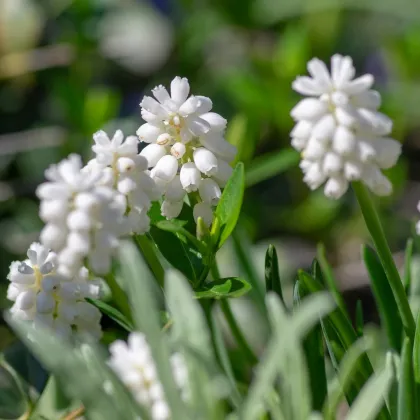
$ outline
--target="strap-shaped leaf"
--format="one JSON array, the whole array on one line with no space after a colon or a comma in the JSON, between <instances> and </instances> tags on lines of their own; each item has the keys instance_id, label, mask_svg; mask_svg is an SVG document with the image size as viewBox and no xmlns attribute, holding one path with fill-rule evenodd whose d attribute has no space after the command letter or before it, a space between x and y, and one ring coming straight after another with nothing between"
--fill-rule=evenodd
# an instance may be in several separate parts
<instances>
[{"instance_id":1,"label":"strap-shaped leaf","mask_svg":"<svg viewBox=\"0 0 420 420\"><path fill-rule=\"evenodd\" d=\"M266 252L265 261L265 272L266 292L273 291L279 296L282 301L284 301L281 283L280 279L279 270L278 259L276 249L273 245L270 244Z\"/></svg>"},{"instance_id":2,"label":"strap-shaped leaf","mask_svg":"<svg viewBox=\"0 0 420 420\"><path fill-rule=\"evenodd\" d=\"M414 378L413 361L413 348L410 340L407 336L404 341L401 354L399 374L398 393L398 420L414 420L418 418L416 414L416 391Z\"/></svg>"}]
</instances>

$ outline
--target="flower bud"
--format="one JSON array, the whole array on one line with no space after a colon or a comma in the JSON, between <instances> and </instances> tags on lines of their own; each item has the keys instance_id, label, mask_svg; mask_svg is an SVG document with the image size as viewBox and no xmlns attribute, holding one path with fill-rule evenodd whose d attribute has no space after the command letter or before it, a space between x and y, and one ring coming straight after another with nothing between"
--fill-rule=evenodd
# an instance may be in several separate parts
<instances>
[{"instance_id":1,"label":"flower bud","mask_svg":"<svg viewBox=\"0 0 420 420\"><path fill-rule=\"evenodd\" d=\"M180 176L176 175L174 179L170 182L167 184L165 192L165 199L174 202L182 201L186 193L180 181Z\"/></svg>"},{"instance_id":2,"label":"flower bud","mask_svg":"<svg viewBox=\"0 0 420 420\"><path fill-rule=\"evenodd\" d=\"M170 155L165 155L158 161L154 169L154 176L166 182L170 182L175 176L177 172L178 168L178 162L176 158Z\"/></svg>"},{"instance_id":3,"label":"flower bud","mask_svg":"<svg viewBox=\"0 0 420 420\"><path fill-rule=\"evenodd\" d=\"M161 206L161 214L168 219L172 219L178 217L182 209L183 205L183 201L173 202L166 200L164 200Z\"/></svg>"},{"instance_id":4,"label":"flower bud","mask_svg":"<svg viewBox=\"0 0 420 420\"><path fill-rule=\"evenodd\" d=\"M148 162L148 167L154 167L160 159L166 155L166 150L164 146L158 144L152 143L154 144L150 144L143 149L140 153L140 155L146 158Z\"/></svg>"},{"instance_id":5,"label":"flower bud","mask_svg":"<svg viewBox=\"0 0 420 420\"><path fill-rule=\"evenodd\" d=\"M204 202L213 206L217 205L221 196L221 192L220 188L217 183L213 180L209 178L206 178L201 181L199 188L199 193L201 198Z\"/></svg>"},{"instance_id":6,"label":"flower bud","mask_svg":"<svg viewBox=\"0 0 420 420\"><path fill-rule=\"evenodd\" d=\"M183 157L186 151L186 147L183 143L177 142L171 147L171 153L175 158L180 159Z\"/></svg>"},{"instance_id":7,"label":"flower bud","mask_svg":"<svg viewBox=\"0 0 420 420\"><path fill-rule=\"evenodd\" d=\"M198 187L201 181L201 174L194 163L190 162L185 164L181 167L180 174L180 181L185 191L189 193L198 190Z\"/></svg>"},{"instance_id":8,"label":"flower bud","mask_svg":"<svg viewBox=\"0 0 420 420\"><path fill-rule=\"evenodd\" d=\"M207 149L205 147L194 150L193 154L194 162L198 170L208 176L216 175L218 168L218 164L216 156L211 152Z\"/></svg>"}]
</instances>

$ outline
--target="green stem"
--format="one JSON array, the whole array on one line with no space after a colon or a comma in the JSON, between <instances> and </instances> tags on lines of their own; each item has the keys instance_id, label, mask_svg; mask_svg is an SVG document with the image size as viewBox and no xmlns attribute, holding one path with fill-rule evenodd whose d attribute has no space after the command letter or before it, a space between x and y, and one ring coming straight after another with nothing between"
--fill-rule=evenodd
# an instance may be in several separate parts
<instances>
[{"instance_id":1,"label":"green stem","mask_svg":"<svg viewBox=\"0 0 420 420\"><path fill-rule=\"evenodd\" d=\"M160 287L164 287L164 277L165 273L163 268L157 256L156 251L154 244L150 238L145 235L135 235L135 240L148 265Z\"/></svg>"},{"instance_id":2,"label":"green stem","mask_svg":"<svg viewBox=\"0 0 420 420\"><path fill-rule=\"evenodd\" d=\"M113 299L118 308L124 316L125 315L130 321L132 320L130 306L127 297L125 293L120 286L111 272L109 275L103 276L111 290Z\"/></svg>"},{"instance_id":3,"label":"green stem","mask_svg":"<svg viewBox=\"0 0 420 420\"><path fill-rule=\"evenodd\" d=\"M232 312L229 304L228 299L220 299L220 306L222 311L234 337L238 345L249 360L251 364L257 364L258 360L251 348L247 342ZM219 280L220 276L216 261L215 260L211 267L211 273L214 280Z\"/></svg>"},{"instance_id":4,"label":"green stem","mask_svg":"<svg viewBox=\"0 0 420 420\"><path fill-rule=\"evenodd\" d=\"M354 182L352 186L358 201L367 227L369 231L382 264L390 285L401 316L404 329L408 337L414 339L415 323L404 288L403 284L393 258L384 233L381 223L370 194L362 183L358 182Z\"/></svg>"}]
</instances>

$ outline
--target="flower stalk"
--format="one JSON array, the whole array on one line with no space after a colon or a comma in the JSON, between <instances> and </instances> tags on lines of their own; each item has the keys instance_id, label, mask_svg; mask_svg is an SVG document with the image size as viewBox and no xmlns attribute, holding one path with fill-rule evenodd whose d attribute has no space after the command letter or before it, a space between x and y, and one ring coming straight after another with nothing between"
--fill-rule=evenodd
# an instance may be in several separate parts
<instances>
[{"instance_id":1,"label":"flower stalk","mask_svg":"<svg viewBox=\"0 0 420 420\"><path fill-rule=\"evenodd\" d=\"M358 201L367 227L371 236L392 290L402 319L404 330L408 337L413 338L415 329L415 323L404 288L403 284L393 258L382 227L379 216L377 212L371 197L365 186L359 182L354 182L352 185Z\"/></svg>"}]
</instances>

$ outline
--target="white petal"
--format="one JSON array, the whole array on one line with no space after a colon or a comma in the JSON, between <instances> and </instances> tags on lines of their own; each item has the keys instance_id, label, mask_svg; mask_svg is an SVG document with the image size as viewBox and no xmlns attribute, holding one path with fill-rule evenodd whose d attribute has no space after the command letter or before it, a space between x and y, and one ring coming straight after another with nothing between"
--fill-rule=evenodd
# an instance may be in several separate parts
<instances>
[{"instance_id":1,"label":"white petal","mask_svg":"<svg viewBox=\"0 0 420 420\"><path fill-rule=\"evenodd\" d=\"M295 137L291 139L291 144L294 149L301 152L306 147L308 140L307 138L305 138Z\"/></svg>"},{"instance_id":2,"label":"white petal","mask_svg":"<svg viewBox=\"0 0 420 420\"><path fill-rule=\"evenodd\" d=\"M114 147L118 147L122 145L124 139L124 135L122 131L123 130L117 129L111 141Z\"/></svg>"},{"instance_id":3,"label":"white petal","mask_svg":"<svg viewBox=\"0 0 420 420\"><path fill-rule=\"evenodd\" d=\"M303 179L303 180L310 188L310 189L314 190L317 188L325 181L326 177L319 162L316 162L312 164L305 170L305 175Z\"/></svg>"},{"instance_id":4,"label":"white petal","mask_svg":"<svg viewBox=\"0 0 420 420\"><path fill-rule=\"evenodd\" d=\"M324 193L328 198L337 199L338 199L347 191L348 187L348 181L343 178L330 178L325 185L324 189Z\"/></svg>"},{"instance_id":5,"label":"white petal","mask_svg":"<svg viewBox=\"0 0 420 420\"><path fill-rule=\"evenodd\" d=\"M46 293L42 291L42 292L38 293L37 297L36 298L36 306L37 312L42 313L49 313L53 311L55 307L55 301L52 295Z\"/></svg>"},{"instance_id":6,"label":"white petal","mask_svg":"<svg viewBox=\"0 0 420 420\"><path fill-rule=\"evenodd\" d=\"M358 152L359 150L358 156L361 161L365 163L366 162L370 162L374 160L377 154L377 152L373 145L371 140L367 139L358 139Z\"/></svg>"},{"instance_id":7,"label":"white petal","mask_svg":"<svg viewBox=\"0 0 420 420\"><path fill-rule=\"evenodd\" d=\"M178 168L178 162L176 158L171 155L165 155L158 161L154 169L154 173L155 177L159 178L164 181L168 182L172 180L175 176L177 172Z\"/></svg>"},{"instance_id":8,"label":"white petal","mask_svg":"<svg viewBox=\"0 0 420 420\"><path fill-rule=\"evenodd\" d=\"M188 129L192 132L194 136L198 137L203 135L209 132L210 130L210 124L206 121L200 118L196 117L192 118L191 117L186 120Z\"/></svg>"},{"instance_id":9,"label":"white petal","mask_svg":"<svg viewBox=\"0 0 420 420\"><path fill-rule=\"evenodd\" d=\"M190 162L182 165L180 172L180 181L185 191L189 192L197 191L201 180L201 174L194 163Z\"/></svg>"},{"instance_id":10,"label":"white petal","mask_svg":"<svg viewBox=\"0 0 420 420\"><path fill-rule=\"evenodd\" d=\"M296 120L317 120L328 112L328 107L326 103L317 99L313 98L307 98L302 100L292 109L291 114L292 118Z\"/></svg>"},{"instance_id":11,"label":"white petal","mask_svg":"<svg viewBox=\"0 0 420 420\"><path fill-rule=\"evenodd\" d=\"M327 114L318 121L313 128L312 135L323 142L325 142L332 138L335 132L336 127L336 123L334 118L331 114Z\"/></svg>"},{"instance_id":12,"label":"white petal","mask_svg":"<svg viewBox=\"0 0 420 420\"><path fill-rule=\"evenodd\" d=\"M93 134L93 138L95 143L102 146L109 147L110 143L110 140L106 132L102 130L99 130Z\"/></svg>"},{"instance_id":13,"label":"white petal","mask_svg":"<svg viewBox=\"0 0 420 420\"><path fill-rule=\"evenodd\" d=\"M157 401L153 403L151 410L151 415L154 420L169 420L171 416L171 413L168 404L163 399Z\"/></svg>"},{"instance_id":14,"label":"white petal","mask_svg":"<svg viewBox=\"0 0 420 420\"><path fill-rule=\"evenodd\" d=\"M154 144L150 144L143 149L140 153L140 155L146 158L148 162L148 167L154 167L161 158L167 154L166 148L163 146L156 144L152 143Z\"/></svg>"},{"instance_id":15,"label":"white petal","mask_svg":"<svg viewBox=\"0 0 420 420\"><path fill-rule=\"evenodd\" d=\"M233 171L232 167L230 166L228 162L227 162L222 159L218 159L218 170L216 174L212 176L216 181L220 187L224 187L231 176Z\"/></svg>"},{"instance_id":16,"label":"white petal","mask_svg":"<svg viewBox=\"0 0 420 420\"><path fill-rule=\"evenodd\" d=\"M212 130L221 131L225 130L227 124L227 120L218 114L213 112L209 112L204 114L200 115L200 118L204 119L206 121L210 124Z\"/></svg>"},{"instance_id":17,"label":"white petal","mask_svg":"<svg viewBox=\"0 0 420 420\"><path fill-rule=\"evenodd\" d=\"M396 164L401 153L402 146L399 142L393 139L389 138L380 138L375 140L373 144L377 152L376 161L381 169L388 169L392 167Z\"/></svg>"},{"instance_id":18,"label":"white petal","mask_svg":"<svg viewBox=\"0 0 420 420\"><path fill-rule=\"evenodd\" d=\"M171 100L171 98L168 92L164 86L162 85L160 85L151 90L156 99L162 104L163 104L166 102Z\"/></svg>"},{"instance_id":19,"label":"white petal","mask_svg":"<svg viewBox=\"0 0 420 420\"><path fill-rule=\"evenodd\" d=\"M62 221L66 216L69 209L69 204L67 200L43 200L40 204L40 208L39 215L42 220L46 222L51 221Z\"/></svg>"},{"instance_id":20,"label":"white petal","mask_svg":"<svg viewBox=\"0 0 420 420\"><path fill-rule=\"evenodd\" d=\"M323 172L328 176L330 176L338 173L341 171L343 164L341 156L335 153L331 152L330 152L325 155L325 157L323 163Z\"/></svg>"},{"instance_id":21,"label":"white petal","mask_svg":"<svg viewBox=\"0 0 420 420\"><path fill-rule=\"evenodd\" d=\"M172 100L176 102L179 106L180 105L185 102L188 96L190 89L188 81L186 78L181 78L177 76L172 80L171 85L171 96Z\"/></svg>"},{"instance_id":22,"label":"white petal","mask_svg":"<svg viewBox=\"0 0 420 420\"><path fill-rule=\"evenodd\" d=\"M192 96L186 100L180 107L179 109L179 113L182 117L186 117L189 115L194 114L197 110L199 106L199 102L200 102L198 98L194 96Z\"/></svg>"},{"instance_id":23,"label":"white petal","mask_svg":"<svg viewBox=\"0 0 420 420\"><path fill-rule=\"evenodd\" d=\"M16 304L15 302L16 307L22 310L28 310L32 308L34 306L36 298L36 292L33 290L28 290L26 291L22 291L16 298Z\"/></svg>"},{"instance_id":24,"label":"white petal","mask_svg":"<svg viewBox=\"0 0 420 420\"><path fill-rule=\"evenodd\" d=\"M88 230L92 227L92 222L91 218L88 213L85 212L81 210L75 210L68 215L67 221L67 225L70 230Z\"/></svg>"},{"instance_id":25,"label":"white petal","mask_svg":"<svg viewBox=\"0 0 420 420\"><path fill-rule=\"evenodd\" d=\"M385 115L377 111L373 111L368 109L360 108L358 111L361 122L364 126L363 128L372 130L374 134L379 135L388 135L392 130L392 120Z\"/></svg>"},{"instance_id":26,"label":"white petal","mask_svg":"<svg viewBox=\"0 0 420 420\"><path fill-rule=\"evenodd\" d=\"M175 158L180 159L183 157L186 151L186 147L183 143L177 142L171 147L171 153Z\"/></svg>"},{"instance_id":27,"label":"white petal","mask_svg":"<svg viewBox=\"0 0 420 420\"><path fill-rule=\"evenodd\" d=\"M330 89L332 86L329 72L325 64L320 59L314 58L307 63L308 70L312 77L321 85L326 89Z\"/></svg>"},{"instance_id":28,"label":"white petal","mask_svg":"<svg viewBox=\"0 0 420 420\"><path fill-rule=\"evenodd\" d=\"M233 145L229 143L218 133L212 133L200 137L200 141L203 146L223 159L229 162L233 160L237 153L237 148Z\"/></svg>"},{"instance_id":29,"label":"white petal","mask_svg":"<svg viewBox=\"0 0 420 420\"><path fill-rule=\"evenodd\" d=\"M131 171L136 168L136 165L132 158L125 157L121 157L117 159L116 166L118 172L122 173L126 173Z\"/></svg>"},{"instance_id":30,"label":"white petal","mask_svg":"<svg viewBox=\"0 0 420 420\"><path fill-rule=\"evenodd\" d=\"M199 106L198 104L197 114L204 114L209 112L212 108L212 102L210 98L203 96L198 95L198 96L195 97L199 99Z\"/></svg>"},{"instance_id":31,"label":"white petal","mask_svg":"<svg viewBox=\"0 0 420 420\"><path fill-rule=\"evenodd\" d=\"M174 179L167 184L165 192L165 198L170 201L175 202L182 201L186 193L180 180L180 175L176 175Z\"/></svg>"},{"instance_id":32,"label":"white petal","mask_svg":"<svg viewBox=\"0 0 420 420\"><path fill-rule=\"evenodd\" d=\"M348 105L349 106L341 107L337 107L335 110L335 116L339 124L347 127L352 128L356 127L359 123L359 116L355 109L352 106Z\"/></svg>"},{"instance_id":33,"label":"white petal","mask_svg":"<svg viewBox=\"0 0 420 420\"><path fill-rule=\"evenodd\" d=\"M221 196L221 192L220 188L217 183L213 180L209 178L206 178L201 181L199 188L199 193L202 201L212 206L216 206L219 201Z\"/></svg>"},{"instance_id":34,"label":"white petal","mask_svg":"<svg viewBox=\"0 0 420 420\"><path fill-rule=\"evenodd\" d=\"M127 195L131 193L136 190L137 186L136 182L130 177L124 177L118 181L117 186L117 190L122 194Z\"/></svg>"},{"instance_id":35,"label":"white petal","mask_svg":"<svg viewBox=\"0 0 420 420\"><path fill-rule=\"evenodd\" d=\"M71 192L68 187L64 184L45 182L47 183L40 184L36 190L36 194L39 199L44 200L51 200L62 199L64 200L70 198Z\"/></svg>"},{"instance_id":36,"label":"white petal","mask_svg":"<svg viewBox=\"0 0 420 420\"><path fill-rule=\"evenodd\" d=\"M60 250L64 245L67 233L67 229L58 225L53 224L49 223L45 225L40 234L40 239L43 244L52 249L56 250Z\"/></svg>"},{"instance_id":37,"label":"white petal","mask_svg":"<svg viewBox=\"0 0 420 420\"><path fill-rule=\"evenodd\" d=\"M313 160L317 160L324 156L326 152L326 148L325 148L323 143L320 142L317 138L313 137L311 137L308 142L306 147L301 155L305 158L303 159Z\"/></svg>"},{"instance_id":38,"label":"white petal","mask_svg":"<svg viewBox=\"0 0 420 420\"><path fill-rule=\"evenodd\" d=\"M333 59L332 65L336 70L333 75L333 83L337 89L341 89L342 85L349 81L353 78L355 74L355 70L353 64L353 62L351 58L347 56L344 57L340 56L333 56L332 61Z\"/></svg>"},{"instance_id":39,"label":"white petal","mask_svg":"<svg viewBox=\"0 0 420 420\"><path fill-rule=\"evenodd\" d=\"M197 222L198 218L201 217L206 225L209 226L212 224L213 218L213 213L212 209L209 204L203 203L201 202L196 204L193 209L193 215L196 222Z\"/></svg>"},{"instance_id":40,"label":"white petal","mask_svg":"<svg viewBox=\"0 0 420 420\"><path fill-rule=\"evenodd\" d=\"M387 177L384 176L378 167L372 166L367 167L363 176L363 180L366 185L370 188L373 193L379 196L386 196L392 194L392 185Z\"/></svg>"},{"instance_id":41,"label":"white petal","mask_svg":"<svg viewBox=\"0 0 420 420\"><path fill-rule=\"evenodd\" d=\"M352 131L343 126L338 126L335 133L333 140L333 150L341 155L348 155L354 151L356 144L356 140L355 136Z\"/></svg>"},{"instance_id":42,"label":"white petal","mask_svg":"<svg viewBox=\"0 0 420 420\"><path fill-rule=\"evenodd\" d=\"M290 133L291 137L306 138L306 139L310 137L314 124L308 121L303 120L296 123L296 124Z\"/></svg>"},{"instance_id":43,"label":"white petal","mask_svg":"<svg viewBox=\"0 0 420 420\"><path fill-rule=\"evenodd\" d=\"M367 74L365 75L343 84L340 89L350 95L354 95L366 91L370 89L374 82L374 78L372 74Z\"/></svg>"},{"instance_id":44,"label":"white petal","mask_svg":"<svg viewBox=\"0 0 420 420\"><path fill-rule=\"evenodd\" d=\"M178 217L182 209L183 205L183 201L179 201L171 202L173 201L164 200L161 206L161 214L168 219L172 219Z\"/></svg>"},{"instance_id":45,"label":"white petal","mask_svg":"<svg viewBox=\"0 0 420 420\"><path fill-rule=\"evenodd\" d=\"M141 141L148 143L154 143L158 137L162 132L161 128L158 127L148 123L144 123L146 124L141 125L137 131L136 133Z\"/></svg>"},{"instance_id":46,"label":"white petal","mask_svg":"<svg viewBox=\"0 0 420 420\"><path fill-rule=\"evenodd\" d=\"M164 120L164 116L158 115L156 115L144 109L141 109L141 116L146 122L151 124L153 125L157 125L162 124L163 120Z\"/></svg>"},{"instance_id":47,"label":"white petal","mask_svg":"<svg viewBox=\"0 0 420 420\"><path fill-rule=\"evenodd\" d=\"M67 238L67 247L73 250L76 254L86 255L89 253L91 245L90 242L90 232L71 232Z\"/></svg>"},{"instance_id":48,"label":"white petal","mask_svg":"<svg viewBox=\"0 0 420 420\"><path fill-rule=\"evenodd\" d=\"M360 180L362 176L364 168L362 163L355 161L346 161L344 164L344 174L345 178L349 181Z\"/></svg>"},{"instance_id":49,"label":"white petal","mask_svg":"<svg viewBox=\"0 0 420 420\"><path fill-rule=\"evenodd\" d=\"M218 164L216 156L206 148L199 148L194 150L193 154L194 162L198 170L199 170L207 176L211 176L217 173Z\"/></svg>"},{"instance_id":50,"label":"white petal","mask_svg":"<svg viewBox=\"0 0 420 420\"><path fill-rule=\"evenodd\" d=\"M354 106L364 108L375 110L381 105L381 96L378 91L371 90L367 90L369 91L364 91L356 95L352 96L351 102Z\"/></svg>"},{"instance_id":51,"label":"white petal","mask_svg":"<svg viewBox=\"0 0 420 420\"><path fill-rule=\"evenodd\" d=\"M318 81L306 76L299 76L293 81L292 86L293 90L303 95L313 96L317 96L325 93L325 87L318 82Z\"/></svg>"},{"instance_id":52,"label":"white petal","mask_svg":"<svg viewBox=\"0 0 420 420\"><path fill-rule=\"evenodd\" d=\"M143 100L141 101L140 106L147 111L155 115L159 116L163 116L166 114L164 110L160 104L156 100L151 97L147 96L144 96Z\"/></svg>"}]
</instances>

